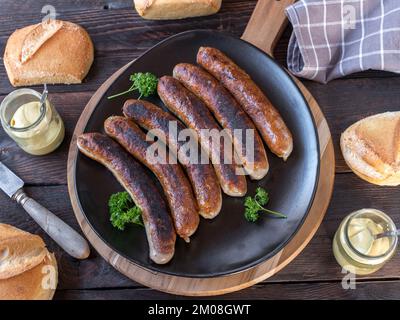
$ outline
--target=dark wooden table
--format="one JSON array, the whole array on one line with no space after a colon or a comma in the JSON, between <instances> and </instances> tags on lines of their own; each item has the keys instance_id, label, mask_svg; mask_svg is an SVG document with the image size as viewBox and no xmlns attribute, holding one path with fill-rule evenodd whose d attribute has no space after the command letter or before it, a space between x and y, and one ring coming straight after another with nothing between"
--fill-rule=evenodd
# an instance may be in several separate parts
<instances>
[{"instance_id":1,"label":"dark wooden table","mask_svg":"<svg viewBox=\"0 0 400 320\"><path fill-rule=\"evenodd\" d=\"M66 170L67 154L71 135L82 110L95 91L115 71L160 41L172 35L186 30L207 28L229 32L237 36L241 36L257 1L225 0L221 12L214 16L176 21L153 22L144 20L137 15L130 0L0 0L0 46L3 52L8 37L15 29L39 22L43 15L40 11L45 4L52 4L57 11L59 19L67 20L80 24L90 33L96 49L95 62L84 84L67 86L50 86L50 96L65 122L67 136L61 147L54 153L41 157L31 156L21 151L1 128L0 133L0 159L20 176L26 183L27 192L75 228L79 229L71 207L67 190ZM381 299L400 298L400 258L398 254L383 268L375 274L357 279L356 290L343 290L342 285L343 275L333 256L331 247L333 235L346 214L359 208L372 207L386 211L400 226L400 189L373 186L357 178L344 163L338 144L340 133L352 123L366 116L385 111L400 110L400 76L382 72L368 71L323 85L307 81L303 81L319 103L329 123L336 149L336 178L333 198L324 220L316 235L307 247L292 263L279 273L266 281L247 289L220 297L234 299L317 299ZM51 250L55 252L59 265L60 276L56 299L167 299L176 297L146 288L126 278L111 267L93 250L90 258L84 261L74 260L62 251L28 216L21 208L0 192L0 223L7 223L42 236ZM291 31L288 27L278 45L274 55L285 66L286 48ZM2 59L0 63L0 101L13 89L9 83Z\"/></svg>"}]
</instances>

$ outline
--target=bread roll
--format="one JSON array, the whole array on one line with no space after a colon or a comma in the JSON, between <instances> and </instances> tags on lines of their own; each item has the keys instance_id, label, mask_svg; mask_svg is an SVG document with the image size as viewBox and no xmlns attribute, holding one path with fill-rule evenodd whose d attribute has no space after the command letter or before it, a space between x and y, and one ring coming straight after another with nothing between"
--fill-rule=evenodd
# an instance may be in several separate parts
<instances>
[{"instance_id":1,"label":"bread roll","mask_svg":"<svg viewBox=\"0 0 400 320\"><path fill-rule=\"evenodd\" d=\"M9 79L13 86L25 86L42 84L46 83L50 84L63 83L70 84L77 83L81 83L87 74L92 64L94 57L94 49L90 37L83 28L75 24L68 22L56 20L50 20L50 22L45 22L16 30L8 39L4 55L4 62Z\"/></svg>"},{"instance_id":2,"label":"bread roll","mask_svg":"<svg viewBox=\"0 0 400 320\"><path fill-rule=\"evenodd\" d=\"M41 263L35 267L17 276L9 278L5 280L0 280L0 300L49 300L53 298L56 286L57 286L58 273L56 260L53 254L47 253Z\"/></svg>"},{"instance_id":3,"label":"bread roll","mask_svg":"<svg viewBox=\"0 0 400 320\"><path fill-rule=\"evenodd\" d=\"M0 224L0 300L41 299L39 300L51 299L54 294L58 279L57 263L54 255L48 252L43 241L40 237L18 229L8 225Z\"/></svg>"},{"instance_id":4,"label":"bread roll","mask_svg":"<svg viewBox=\"0 0 400 320\"><path fill-rule=\"evenodd\" d=\"M363 179L371 183L384 186L396 186L400 184L400 112L388 112L386 113L378 114L361 120L349 127L341 136L340 144L343 155L346 162L353 172Z\"/></svg>"},{"instance_id":5,"label":"bread roll","mask_svg":"<svg viewBox=\"0 0 400 320\"><path fill-rule=\"evenodd\" d=\"M2 224L0 224L0 280L9 278L15 276L35 267L42 262L47 253L47 250L43 241L39 236L33 235L10 226Z\"/></svg>"},{"instance_id":6,"label":"bread roll","mask_svg":"<svg viewBox=\"0 0 400 320\"><path fill-rule=\"evenodd\" d=\"M156 20L179 19L191 17L210 15L218 12L221 6L221 0L134 0L135 7L137 11L143 18Z\"/></svg>"}]
</instances>

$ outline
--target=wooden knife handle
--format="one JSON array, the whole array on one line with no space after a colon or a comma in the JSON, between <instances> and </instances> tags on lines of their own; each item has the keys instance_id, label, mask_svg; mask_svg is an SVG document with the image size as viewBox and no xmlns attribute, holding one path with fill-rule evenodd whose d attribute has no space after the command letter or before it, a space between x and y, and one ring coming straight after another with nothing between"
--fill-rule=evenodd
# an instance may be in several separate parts
<instances>
[{"instance_id":1,"label":"wooden knife handle","mask_svg":"<svg viewBox=\"0 0 400 320\"><path fill-rule=\"evenodd\" d=\"M286 26L288 21L284 12L285 8L294 3L297 0L259 0L242 37L242 39L251 43L268 54L272 55L275 46Z\"/></svg>"},{"instance_id":2,"label":"wooden knife handle","mask_svg":"<svg viewBox=\"0 0 400 320\"><path fill-rule=\"evenodd\" d=\"M23 190L19 190L13 197L25 210L43 229L55 242L71 256L78 259L86 259L90 253L90 249L86 240L73 229L50 211L34 200L26 195Z\"/></svg>"}]
</instances>

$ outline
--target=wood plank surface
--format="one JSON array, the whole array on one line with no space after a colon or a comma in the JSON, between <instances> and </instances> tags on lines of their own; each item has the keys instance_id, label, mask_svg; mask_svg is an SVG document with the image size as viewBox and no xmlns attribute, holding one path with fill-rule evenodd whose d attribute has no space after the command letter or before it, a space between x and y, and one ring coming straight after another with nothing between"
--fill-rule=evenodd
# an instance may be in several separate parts
<instances>
[{"instance_id":1,"label":"wood plank surface","mask_svg":"<svg viewBox=\"0 0 400 320\"><path fill-rule=\"evenodd\" d=\"M96 59L90 72L82 85L58 85L52 87L52 92L94 91L118 69L144 52L160 41L174 34L188 30L197 29L212 29L230 33L240 37L255 6L256 1L237 0L233 1L224 1L220 12L214 16L168 21L152 21L141 19L133 9L131 1L106 1L96 0L64 1L51 1L58 14L58 18L71 21L82 25L90 34L94 43L96 52ZM41 1L24 1L22 8L28 6L30 10L23 10L24 15L10 16L7 12L14 12L20 3L12 0L2 0L2 9L0 13L0 47L2 53L8 37L15 29L39 22L44 15L40 11L45 2ZM285 65L287 43L290 35L290 27L284 34L275 51L275 55L278 61ZM1 56L0 61L0 94L6 94L13 89L8 81ZM379 77L390 76L392 74L381 72L371 74Z\"/></svg>"},{"instance_id":2,"label":"wood plank surface","mask_svg":"<svg viewBox=\"0 0 400 320\"><path fill-rule=\"evenodd\" d=\"M92 68L84 84L67 86L59 85L52 88L53 92L97 90L100 84L110 77L115 71L147 50L162 40L174 34L188 30L197 29L213 29L232 33L240 37L254 8L256 1L226 1L218 14L205 18L200 17L185 20L165 21L151 21L140 18L132 6L133 1L82 1L55 1L54 7L59 14L58 18L74 22L83 26L89 33L94 43L96 54L96 58ZM24 15L11 16L6 12L15 12L16 1L1 1L6 3L1 7L0 20L0 48L4 47L8 37L16 28L39 22L44 15L40 11L42 6L48 2L38 1L34 8L23 11ZM9 83L1 59L0 64L0 94L8 93L12 88ZM35 1L31 0L25 2L26 5ZM110 9L103 9L106 5Z\"/></svg>"},{"instance_id":3,"label":"wood plank surface","mask_svg":"<svg viewBox=\"0 0 400 320\"><path fill-rule=\"evenodd\" d=\"M353 123L367 116L382 112L400 110L400 76L390 78L370 78L337 80L325 85L318 84L307 80L304 83L319 103L330 127L336 153L336 173L350 172L341 155L339 144L340 134ZM90 92L51 93L50 98L60 113L65 123L67 136L60 149L45 157L37 157L28 155L18 148L12 140L0 128L0 160L14 170L29 184L66 184L66 162L69 143L75 125L84 107L94 93ZM0 95L0 101L4 98Z\"/></svg>"},{"instance_id":4,"label":"wood plank surface","mask_svg":"<svg viewBox=\"0 0 400 320\"><path fill-rule=\"evenodd\" d=\"M117 69L137 57L158 42L178 32L197 28L218 30L241 35L257 1L235 0L225 0L221 12L214 16L176 21L148 21L141 19L133 9L131 0L53 0L49 1L29 0L24 1L0 0L0 52L3 52L8 36L17 28L40 21L42 15L40 11L44 4L53 4L59 14L58 18L73 21L85 27L92 37L96 48L96 60L84 84L69 86L50 86L51 98L66 123L67 137L60 149L45 157L33 157L24 153L0 130L0 159L21 176L28 184L27 192L78 230L69 201L66 184L66 163L69 141L77 120L84 107L94 92ZM338 140L342 131L352 123L368 115L386 111L400 110L400 76L390 73L375 71L367 71L333 81L326 86L308 81L303 82L319 103L329 123L336 151L336 180L333 198L322 226L306 249L288 266L275 276L258 285L223 298L275 299L282 298L370 299L375 298L400 298L400 258L398 254L383 269L372 275L361 279L356 290L343 290L340 285L343 274L333 258L331 247L332 238L340 222L347 213L365 207L373 207L387 212L400 226L400 214L398 210L400 194L399 188L384 188L371 185L355 177L345 165L339 149ZM55 251L60 268L60 286L55 298L81 299L85 298L108 299L123 298L140 299L157 298L164 299L172 296L144 288L118 273L94 252L89 260L81 261L72 259L62 252L22 210L2 193L0 193L0 222L9 223L26 230L43 236L50 249ZM289 26L284 33L273 54L281 64L285 65L287 44L291 31ZM9 84L1 56L0 61L0 101L13 89Z\"/></svg>"},{"instance_id":5,"label":"wood plank surface","mask_svg":"<svg viewBox=\"0 0 400 320\"><path fill-rule=\"evenodd\" d=\"M391 215L395 222L400 226L400 213L396 208L400 194L400 190L391 188L376 188L352 175L344 174L337 176L332 202L324 220L316 235L302 253L290 264L276 275L269 279L264 283L295 282L341 281L343 275L332 254L331 244L333 236L341 221L347 214L362 207L373 207L384 211ZM60 265L60 289L87 289L129 287L135 287L139 285L121 275L109 265L93 250L90 259L82 261L72 259L59 249L27 215L19 206L7 198L4 194L0 192L0 202L2 206L0 213L0 221L18 226L23 229L42 236L51 250L55 252ZM51 186L43 187L36 186L26 188L27 193L51 210L57 215L78 230L78 226L71 208L66 186ZM400 279L400 271L397 266L400 262L400 257L398 253L385 267L376 273L362 279ZM387 193L391 193L391 197L387 197Z\"/></svg>"},{"instance_id":6,"label":"wood plank surface","mask_svg":"<svg viewBox=\"0 0 400 320\"><path fill-rule=\"evenodd\" d=\"M395 300L399 299L399 281L370 281L357 283L355 289L350 289L344 290L340 283L328 283L324 282L318 283L294 283L256 285L246 290L233 293L222 296L211 298L209 299L217 301L222 299L247 300L251 305L251 300L257 300L261 299L270 300L296 300L300 298L306 300L320 299L325 300L329 300L336 299L340 300L351 299L357 300L374 299L382 299ZM126 300L140 300L155 299L159 300L178 299L191 299L186 297L178 297L144 288L132 289L128 288L122 289L100 290L60 290L56 292L55 299L69 299L73 300L80 299L86 299L113 300L117 299Z\"/></svg>"}]
</instances>

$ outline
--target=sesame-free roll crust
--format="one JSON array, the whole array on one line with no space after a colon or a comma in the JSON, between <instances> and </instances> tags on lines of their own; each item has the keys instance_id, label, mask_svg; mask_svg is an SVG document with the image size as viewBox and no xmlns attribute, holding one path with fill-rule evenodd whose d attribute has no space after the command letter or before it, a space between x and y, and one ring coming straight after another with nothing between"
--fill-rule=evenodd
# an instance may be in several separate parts
<instances>
[{"instance_id":1,"label":"sesame-free roll crust","mask_svg":"<svg viewBox=\"0 0 400 320\"><path fill-rule=\"evenodd\" d=\"M58 281L57 262L54 255L48 251L44 242L38 235L34 235L10 225L0 223L0 300L49 300L53 297Z\"/></svg>"},{"instance_id":2,"label":"sesame-free roll crust","mask_svg":"<svg viewBox=\"0 0 400 320\"><path fill-rule=\"evenodd\" d=\"M222 0L134 0L135 7L140 16L146 19L162 20L173 19L181 19L191 17L204 16L213 14L219 11L221 6Z\"/></svg>"},{"instance_id":3,"label":"sesame-free roll crust","mask_svg":"<svg viewBox=\"0 0 400 320\"><path fill-rule=\"evenodd\" d=\"M367 181L374 184L386 186L396 186L400 184L400 112L386 112L365 118L355 123L345 130L341 135L340 144L343 156L347 164L355 174Z\"/></svg>"},{"instance_id":4,"label":"sesame-free roll crust","mask_svg":"<svg viewBox=\"0 0 400 320\"><path fill-rule=\"evenodd\" d=\"M35 25L31 25L15 31L8 39L4 55L4 62L9 79L12 85L16 87L44 84L72 84L81 83L89 71L94 59L94 49L93 44L89 35L81 26L70 22L57 20L50 20L50 22L43 22Z\"/></svg>"}]
</instances>

